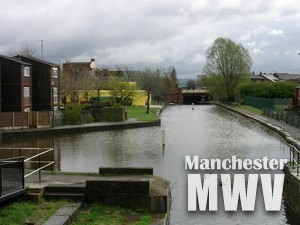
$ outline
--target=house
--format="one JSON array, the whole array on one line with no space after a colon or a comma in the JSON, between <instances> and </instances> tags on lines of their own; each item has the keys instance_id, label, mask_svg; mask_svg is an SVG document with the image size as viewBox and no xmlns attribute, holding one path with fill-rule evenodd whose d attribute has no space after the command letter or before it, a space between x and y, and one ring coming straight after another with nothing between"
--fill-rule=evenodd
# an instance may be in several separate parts
<instances>
[{"instance_id":1,"label":"house","mask_svg":"<svg viewBox=\"0 0 300 225\"><path fill-rule=\"evenodd\" d=\"M32 110L32 65L29 63L23 62L17 59L1 55L0 54L1 72L1 94L2 100L1 105L1 112L9 112L11 111L16 112L28 112Z\"/></svg>"},{"instance_id":2,"label":"house","mask_svg":"<svg viewBox=\"0 0 300 225\"><path fill-rule=\"evenodd\" d=\"M286 81L295 82L299 83L300 81L300 74L296 74L282 73L274 73L274 76L281 80Z\"/></svg>"},{"instance_id":3,"label":"house","mask_svg":"<svg viewBox=\"0 0 300 225\"><path fill-rule=\"evenodd\" d=\"M35 111L50 111L59 109L59 66L50 62L39 59L32 57L19 55L14 58L20 59L23 63L24 62L32 64L32 109Z\"/></svg>"},{"instance_id":4,"label":"house","mask_svg":"<svg viewBox=\"0 0 300 225\"><path fill-rule=\"evenodd\" d=\"M270 82L270 80L260 74L254 74L250 75L250 80L254 82L259 82L257 81L262 82Z\"/></svg>"},{"instance_id":5,"label":"house","mask_svg":"<svg viewBox=\"0 0 300 225\"><path fill-rule=\"evenodd\" d=\"M84 73L91 73L96 70L96 68L95 59L91 59L91 61L89 62L71 62L67 61L66 63L63 63L63 72L70 77L71 77L74 79L76 79L76 75L77 76Z\"/></svg>"}]
</instances>

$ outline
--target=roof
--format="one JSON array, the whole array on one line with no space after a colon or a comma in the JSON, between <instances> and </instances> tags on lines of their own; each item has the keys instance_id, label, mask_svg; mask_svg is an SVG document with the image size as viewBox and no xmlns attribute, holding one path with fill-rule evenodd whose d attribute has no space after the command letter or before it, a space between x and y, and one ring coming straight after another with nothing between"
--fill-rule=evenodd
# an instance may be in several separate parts
<instances>
[{"instance_id":1,"label":"roof","mask_svg":"<svg viewBox=\"0 0 300 225\"><path fill-rule=\"evenodd\" d=\"M17 63L24 65L32 66L32 64L22 61L19 59L17 59L15 58L2 55L0 55L0 59L3 58L3 59L11 61Z\"/></svg>"},{"instance_id":2,"label":"roof","mask_svg":"<svg viewBox=\"0 0 300 225\"><path fill-rule=\"evenodd\" d=\"M281 80L290 81L300 80L300 74L296 74L282 73L275 73L273 74Z\"/></svg>"},{"instance_id":3,"label":"roof","mask_svg":"<svg viewBox=\"0 0 300 225\"><path fill-rule=\"evenodd\" d=\"M268 80L266 78L261 75L251 75L250 78L252 80L259 80L263 81L264 80Z\"/></svg>"},{"instance_id":4,"label":"roof","mask_svg":"<svg viewBox=\"0 0 300 225\"><path fill-rule=\"evenodd\" d=\"M14 57L16 58L20 58L22 60L26 59L40 63L53 67L58 67L58 65L51 62L46 61L44 60L29 56L18 55Z\"/></svg>"},{"instance_id":5,"label":"roof","mask_svg":"<svg viewBox=\"0 0 300 225\"><path fill-rule=\"evenodd\" d=\"M273 82L280 81L280 79L273 74L261 74L261 76L262 76L269 80Z\"/></svg>"}]
</instances>

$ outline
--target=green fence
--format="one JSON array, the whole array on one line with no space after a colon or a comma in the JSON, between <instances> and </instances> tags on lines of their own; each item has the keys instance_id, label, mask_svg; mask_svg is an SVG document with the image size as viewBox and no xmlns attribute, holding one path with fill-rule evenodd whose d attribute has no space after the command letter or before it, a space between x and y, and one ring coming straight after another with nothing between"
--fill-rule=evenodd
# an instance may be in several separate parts
<instances>
[{"instance_id":1,"label":"green fence","mask_svg":"<svg viewBox=\"0 0 300 225\"><path fill-rule=\"evenodd\" d=\"M300 127L300 116L297 112L287 111L277 111L272 109L264 108L262 110L262 114L266 116L270 117L277 120L284 121L284 122L293 126Z\"/></svg>"},{"instance_id":2,"label":"green fence","mask_svg":"<svg viewBox=\"0 0 300 225\"><path fill-rule=\"evenodd\" d=\"M244 97L244 105L251 106L260 109L267 108L271 109L275 109L277 105L282 105L287 107L288 103L288 99L278 98L271 99L265 98L261 98L255 97L248 96Z\"/></svg>"}]
</instances>

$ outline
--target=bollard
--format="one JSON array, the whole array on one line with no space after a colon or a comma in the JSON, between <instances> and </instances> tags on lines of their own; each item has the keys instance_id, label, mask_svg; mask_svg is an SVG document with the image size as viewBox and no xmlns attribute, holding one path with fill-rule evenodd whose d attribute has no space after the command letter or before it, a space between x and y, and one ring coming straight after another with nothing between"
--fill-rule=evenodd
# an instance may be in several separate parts
<instances>
[{"instance_id":1,"label":"bollard","mask_svg":"<svg viewBox=\"0 0 300 225\"><path fill-rule=\"evenodd\" d=\"M164 148L165 144L165 132L166 131L162 130L162 145Z\"/></svg>"}]
</instances>

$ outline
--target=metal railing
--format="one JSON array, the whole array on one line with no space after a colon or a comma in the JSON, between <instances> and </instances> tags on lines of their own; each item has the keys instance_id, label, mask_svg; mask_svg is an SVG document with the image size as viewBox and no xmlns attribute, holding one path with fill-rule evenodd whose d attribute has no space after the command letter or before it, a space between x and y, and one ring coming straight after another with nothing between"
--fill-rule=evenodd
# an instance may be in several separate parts
<instances>
[{"instance_id":1,"label":"metal railing","mask_svg":"<svg viewBox=\"0 0 300 225\"><path fill-rule=\"evenodd\" d=\"M26 178L38 172L39 174L39 181L41 181L41 170L42 170L54 164L54 149L52 148L0 148L0 152L5 152L7 150L6 155L10 154L11 157L24 157L24 170L25 172L25 169L31 171L26 174L24 173L24 178ZM28 168L29 163L33 168ZM50 154L47 157L46 154Z\"/></svg>"},{"instance_id":2,"label":"metal railing","mask_svg":"<svg viewBox=\"0 0 300 225\"><path fill-rule=\"evenodd\" d=\"M19 191L24 190L24 157L16 157L12 158L0 159L0 197L1 199L9 195L14 194Z\"/></svg>"},{"instance_id":3,"label":"metal railing","mask_svg":"<svg viewBox=\"0 0 300 225\"><path fill-rule=\"evenodd\" d=\"M290 164L291 164L293 169L295 169L295 165L296 166L297 176L299 176L300 159L300 152L294 145L290 145Z\"/></svg>"},{"instance_id":4,"label":"metal railing","mask_svg":"<svg viewBox=\"0 0 300 225\"><path fill-rule=\"evenodd\" d=\"M38 163L38 169L36 169L25 175L24 174L24 178L25 178L37 172L39 172L39 181L41 181L41 170L45 168L54 164L53 155L54 148L50 148L47 150L43 151L43 152L26 159L25 161L24 159L24 163L29 162L34 163ZM41 156L49 152L51 156L51 157L49 161L41 161ZM36 159L34 158L38 158L38 161L32 161L32 159ZM47 164L42 166L42 163L47 163Z\"/></svg>"}]
</instances>

